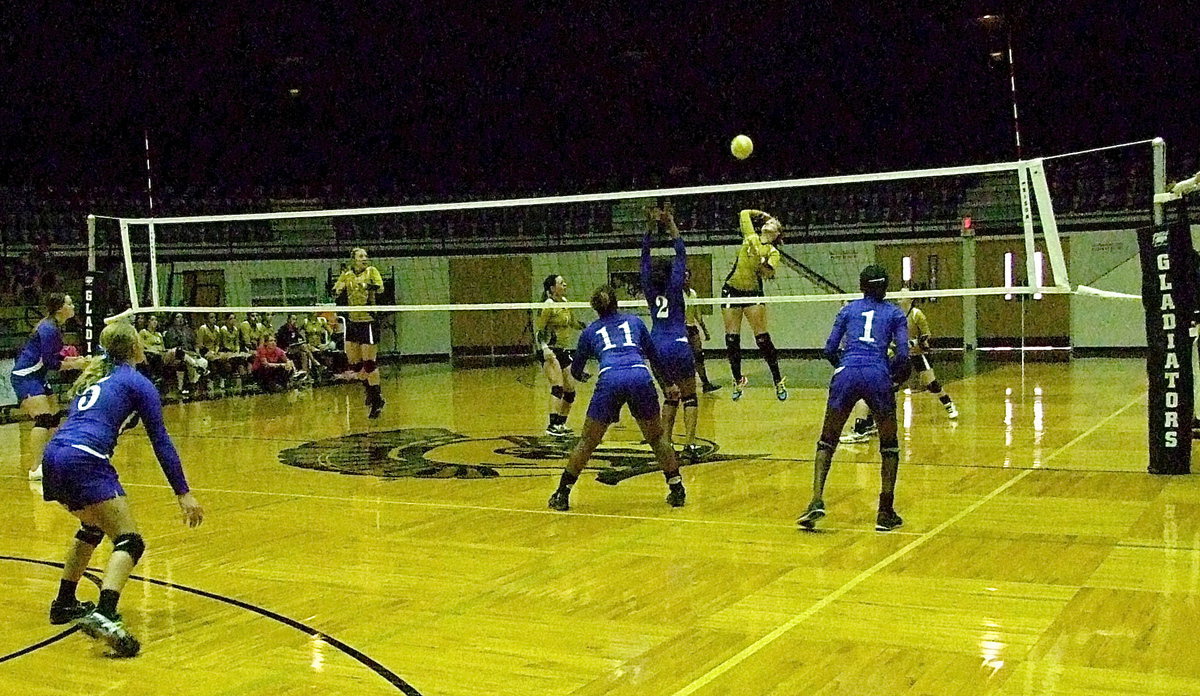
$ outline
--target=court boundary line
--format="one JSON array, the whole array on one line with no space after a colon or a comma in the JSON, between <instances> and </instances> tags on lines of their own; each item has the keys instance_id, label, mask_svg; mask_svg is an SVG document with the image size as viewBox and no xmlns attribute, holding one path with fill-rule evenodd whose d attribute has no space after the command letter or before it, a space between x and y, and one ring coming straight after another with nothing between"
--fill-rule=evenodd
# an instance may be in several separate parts
<instances>
[{"instance_id":1,"label":"court boundary line","mask_svg":"<svg viewBox=\"0 0 1200 696\"><path fill-rule=\"evenodd\" d=\"M820 599L810 607L714 667L686 686L674 692L671 696L688 696L708 685L823 609L910 552L918 548L955 523L961 520L1032 474L1037 469L1024 469L1007 481L954 515L860 573L840 587ZM1142 399L1142 393L1135 398L1053 452L1045 461L1053 459L1080 441L1090 436L1110 421Z\"/></svg>"}]
</instances>

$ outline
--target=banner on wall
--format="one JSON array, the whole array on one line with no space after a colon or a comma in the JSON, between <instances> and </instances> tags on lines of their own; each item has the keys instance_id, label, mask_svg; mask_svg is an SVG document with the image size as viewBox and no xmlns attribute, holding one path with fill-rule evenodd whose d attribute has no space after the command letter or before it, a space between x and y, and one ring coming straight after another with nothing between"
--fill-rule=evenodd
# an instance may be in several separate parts
<instances>
[{"instance_id":1,"label":"banner on wall","mask_svg":"<svg viewBox=\"0 0 1200 696\"><path fill-rule=\"evenodd\" d=\"M1190 474L1194 409L1192 351L1196 349L1190 330L1196 305L1197 258L1191 241L1189 226L1185 223L1172 223L1138 229L1138 240L1142 271L1142 298L1145 316L1147 344L1149 471L1155 474Z\"/></svg>"}]
</instances>

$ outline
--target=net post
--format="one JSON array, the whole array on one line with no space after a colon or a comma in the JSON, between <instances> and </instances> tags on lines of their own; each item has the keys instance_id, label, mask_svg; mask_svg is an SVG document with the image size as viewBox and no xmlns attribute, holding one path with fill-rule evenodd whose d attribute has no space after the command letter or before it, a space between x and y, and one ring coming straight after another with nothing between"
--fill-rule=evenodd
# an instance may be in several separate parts
<instances>
[{"instance_id":1,"label":"net post","mask_svg":"<svg viewBox=\"0 0 1200 696\"><path fill-rule=\"evenodd\" d=\"M1153 165L1152 178L1153 194L1161 194L1166 192L1166 144L1164 139L1156 136L1152 141L1152 161ZM1164 223L1164 205L1156 200L1152 207L1153 221L1156 226Z\"/></svg>"},{"instance_id":2,"label":"net post","mask_svg":"<svg viewBox=\"0 0 1200 696\"><path fill-rule=\"evenodd\" d=\"M1018 169L1019 190L1022 213L1023 232L1025 249L1026 285L1033 286L1037 285L1037 272L1035 262L1035 239L1029 188L1029 171L1028 164L1023 162Z\"/></svg>"},{"instance_id":3,"label":"net post","mask_svg":"<svg viewBox=\"0 0 1200 696\"><path fill-rule=\"evenodd\" d=\"M156 234L155 225L152 220L148 225L149 262L150 278L151 304L156 307L161 305L159 294L159 286L157 260L156 245Z\"/></svg>"},{"instance_id":4,"label":"net post","mask_svg":"<svg viewBox=\"0 0 1200 696\"><path fill-rule=\"evenodd\" d=\"M130 299L130 309L138 309L140 304L137 292L136 281L131 246L129 231L129 224L126 220L122 219L119 224L126 276Z\"/></svg>"},{"instance_id":5,"label":"net post","mask_svg":"<svg viewBox=\"0 0 1200 696\"><path fill-rule=\"evenodd\" d=\"M1043 234L1054 280L1054 285L1066 289L1070 287L1069 277L1063 255L1059 232L1042 160L1038 159L1031 162L1030 173Z\"/></svg>"},{"instance_id":6,"label":"net post","mask_svg":"<svg viewBox=\"0 0 1200 696\"><path fill-rule=\"evenodd\" d=\"M966 287L974 287L976 283L976 240L973 228L964 226L961 233L962 237L962 280L960 284ZM963 334L963 347L967 356L973 355L977 342L977 301L974 295L963 296L962 326Z\"/></svg>"}]
</instances>

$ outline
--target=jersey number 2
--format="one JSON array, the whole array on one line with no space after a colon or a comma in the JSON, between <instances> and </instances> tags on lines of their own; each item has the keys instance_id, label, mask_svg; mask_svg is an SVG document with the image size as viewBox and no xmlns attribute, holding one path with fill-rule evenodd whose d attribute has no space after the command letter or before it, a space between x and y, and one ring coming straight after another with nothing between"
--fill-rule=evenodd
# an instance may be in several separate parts
<instances>
[{"instance_id":1,"label":"jersey number 2","mask_svg":"<svg viewBox=\"0 0 1200 696\"><path fill-rule=\"evenodd\" d=\"M601 327L595 332L603 338L604 345L602 350L607 350L617 347L610 339L607 327ZM617 326L625 333L625 342L623 346L628 347L635 346L631 333L629 322L627 321Z\"/></svg>"},{"instance_id":2,"label":"jersey number 2","mask_svg":"<svg viewBox=\"0 0 1200 696\"><path fill-rule=\"evenodd\" d=\"M655 303L657 308L655 315L656 318L669 318L669 307L667 298L661 295L656 297Z\"/></svg>"}]
</instances>

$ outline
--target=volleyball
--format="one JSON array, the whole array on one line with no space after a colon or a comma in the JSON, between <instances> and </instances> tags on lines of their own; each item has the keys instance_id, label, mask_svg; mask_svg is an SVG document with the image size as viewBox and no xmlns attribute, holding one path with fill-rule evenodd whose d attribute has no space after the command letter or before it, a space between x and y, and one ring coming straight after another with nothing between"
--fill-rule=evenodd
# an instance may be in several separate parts
<instances>
[{"instance_id":1,"label":"volleyball","mask_svg":"<svg viewBox=\"0 0 1200 696\"><path fill-rule=\"evenodd\" d=\"M730 147L731 153L739 160L745 159L750 156L753 150L753 142L748 136L739 134L731 142Z\"/></svg>"}]
</instances>

